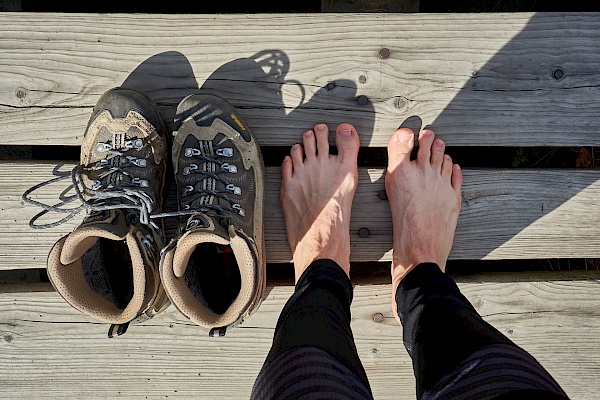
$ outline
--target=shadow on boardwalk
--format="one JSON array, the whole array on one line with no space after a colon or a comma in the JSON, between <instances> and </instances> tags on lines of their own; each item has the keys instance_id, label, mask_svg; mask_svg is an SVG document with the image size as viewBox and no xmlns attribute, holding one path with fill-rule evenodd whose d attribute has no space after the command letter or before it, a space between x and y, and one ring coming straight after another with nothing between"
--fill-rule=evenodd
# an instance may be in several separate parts
<instances>
[{"instance_id":1,"label":"shadow on boardwalk","mask_svg":"<svg viewBox=\"0 0 600 400\"><path fill-rule=\"evenodd\" d=\"M600 73L600 35L598 17L558 14L535 14L518 34L482 65L474 65L469 79L429 126L449 146L600 146ZM516 182L499 173L487 175L466 171L463 189L463 203L451 258L476 259L491 257L512 240L512 257L503 255L499 258L521 258L518 248L522 246L524 254L538 254L527 258L547 258L544 254L568 254L569 241L562 237L571 224L573 234L580 235L581 221L600 222L597 217L590 214L589 197L598 191L593 188L598 175L579 170L577 174L562 173L553 176L546 171L530 169L528 177ZM403 122L417 133L421 126L420 117L414 116ZM560 234L548 229L553 224L561 224ZM526 175L515 171L513 177ZM583 248L573 253L582 254ZM543 237L544 243L535 242ZM517 235L519 244L514 247Z\"/></svg>"}]
</instances>

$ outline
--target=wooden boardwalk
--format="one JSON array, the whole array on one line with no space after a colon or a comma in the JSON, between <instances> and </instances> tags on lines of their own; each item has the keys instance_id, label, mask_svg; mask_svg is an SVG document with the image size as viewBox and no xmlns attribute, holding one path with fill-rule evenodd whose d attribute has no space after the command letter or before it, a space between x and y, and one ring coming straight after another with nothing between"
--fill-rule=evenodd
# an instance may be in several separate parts
<instances>
[{"instance_id":1,"label":"wooden boardwalk","mask_svg":"<svg viewBox=\"0 0 600 400\"><path fill-rule=\"evenodd\" d=\"M22 287L8 286L0 287L0 317L3 323L0 339L0 398L164 398L247 399L254 381L269 350L277 318L293 287L283 286L272 287L260 310L241 327L230 331L225 338L211 339L170 307L168 312L143 325L131 326L125 335L115 340L106 339L107 326L83 316L69 306L47 285L36 285L25 293ZM506 276L488 274L471 277L458 285L484 318L536 357L555 377L573 399L593 399L597 393L593 389L600 387L599 340L598 274L525 274L522 282L507 281ZM355 287L352 327L360 356L370 381L376 399L410 399L416 397L411 361L402 345L402 331L393 318L389 305L390 285L359 285ZM374 313L383 313L384 321L376 324L373 319Z\"/></svg>"},{"instance_id":2,"label":"wooden boardwalk","mask_svg":"<svg viewBox=\"0 0 600 400\"><path fill-rule=\"evenodd\" d=\"M432 127L449 146L469 147L542 146L600 146L600 14L521 14L429 15L409 14L244 15L0 14L0 145L79 146L89 113L100 95L111 87L124 86L141 90L158 103L167 122L181 98L200 89L221 95L234 104L253 129L264 151L298 142L303 131L317 123L351 122L358 127L363 147L385 147L392 132L400 125ZM106 327L71 309L47 284L0 285L0 398L247 398L270 344L276 319L293 288L271 282L269 293L259 312L224 338L212 340L173 309L113 340L105 339ZM575 169L507 169L466 169L461 213L452 259L600 258L600 171ZM534 355L550 371L573 399L592 399L600 389L600 272L481 274L462 279L460 286L484 318ZM389 305L391 286L380 281L356 281L352 324L360 355L377 399L414 398L412 366L401 342L402 332L393 319ZM9 160L0 162L0 271L44 268L51 243L72 229L78 221L45 231L31 231L26 223L38 210L22 203L19 196L30 186L70 170L73 161ZM385 164L374 168L362 167L351 229L353 261L386 261L391 259L391 226L387 201L381 199ZM267 168L267 214L265 218L268 262L288 262L290 257L278 200L279 168ZM56 185L36 195L44 202L56 201L66 186ZM384 322L373 322L374 313L384 314ZM366 238L357 233L362 227L370 232Z\"/></svg>"}]
</instances>

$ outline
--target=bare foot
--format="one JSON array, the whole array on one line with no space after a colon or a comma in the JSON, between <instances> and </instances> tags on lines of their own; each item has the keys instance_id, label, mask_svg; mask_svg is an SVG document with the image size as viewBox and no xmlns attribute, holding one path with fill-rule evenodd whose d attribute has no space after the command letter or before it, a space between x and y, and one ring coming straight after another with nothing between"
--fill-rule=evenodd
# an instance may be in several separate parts
<instances>
[{"instance_id":1,"label":"bare foot","mask_svg":"<svg viewBox=\"0 0 600 400\"><path fill-rule=\"evenodd\" d=\"M324 124L317 124L313 130L305 132L303 136L303 146L296 144L291 148L291 156L286 156L282 165L282 181L280 193L280 199L284 215L288 239L292 251L296 282L313 260L326 258L331 259L341 266L349 277L350 236L349 225L352 204L358 180L357 157L360 145L357 132L352 125L345 123L337 126L336 135L337 156L329 154L328 127Z\"/></svg>"},{"instance_id":2,"label":"bare foot","mask_svg":"<svg viewBox=\"0 0 600 400\"><path fill-rule=\"evenodd\" d=\"M395 132L388 145L388 168L386 178L386 189L391 208L393 224L393 246L392 279L393 294L392 303L395 311L395 291L398 284L407 273L419 264L425 262L434 262L445 272L446 262L451 249L461 204L462 172L458 164L453 164L452 159L444 153L445 145L440 139L434 139L434 132L427 130L422 131L419 137L419 148L416 160L411 161L410 156L414 143L414 133L408 129L400 129Z\"/></svg>"}]
</instances>

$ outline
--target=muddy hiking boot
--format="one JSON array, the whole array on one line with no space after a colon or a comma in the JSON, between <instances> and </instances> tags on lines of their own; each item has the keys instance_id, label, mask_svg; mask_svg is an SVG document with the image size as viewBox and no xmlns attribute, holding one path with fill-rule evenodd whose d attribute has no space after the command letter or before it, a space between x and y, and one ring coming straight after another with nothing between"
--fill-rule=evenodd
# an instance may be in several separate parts
<instances>
[{"instance_id":1,"label":"muddy hiking boot","mask_svg":"<svg viewBox=\"0 0 600 400\"><path fill-rule=\"evenodd\" d=\"M172 158L178 197L178 212L168 214L180 216L179 233L163 251L160 264L160 275L167 294L178 310L189 319L210 332L210 336L223 336L227 328L236 326L260 306L265 289L266 267L263 234L264 168L260 151L249 129L231 105L216 96L194 94L182 100L177 109L173 141Z\"/></svg>"},{"instance_id":2,"label":"muddy hiking boot","mask_svg":"<svg viewBox=\"0 0 600 400\"><path fill-rule=\"evenodd\" d=\"M84 135L80 162L73 170L71 175L77 196L83 205L79 208L71 209L71 213L78 213L83 207L88 212L82 223L71 233L59 240L50 251L47 264L48 275L52 284L61 296L77 310L110 324L109 337L124 333L129 323L143 322L168 306L168 300L160 282L158 270L161 250L165 243L162 227L151 216L162 211L164 183L168 160L167 130L158 110L148 98L136 91L117 88L107 92L100 98L93 111ZM67 212L53 207L46 206L44 210Z\"/></svg>"}]
</instances>

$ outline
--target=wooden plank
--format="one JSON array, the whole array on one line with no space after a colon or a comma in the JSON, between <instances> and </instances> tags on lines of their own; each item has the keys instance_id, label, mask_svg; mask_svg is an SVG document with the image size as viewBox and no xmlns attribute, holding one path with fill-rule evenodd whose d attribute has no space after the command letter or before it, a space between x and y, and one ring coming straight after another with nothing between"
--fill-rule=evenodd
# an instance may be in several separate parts
<instances>
[{"instance_id":1,"label":"wooden plank","mask_svg":"<svg viewBox=\"0 0 600 400\"><path fill-rule=\"evenodd\" d=\"M302 131L321 121L333 126L346 120L360 128L362 146L385 146L392 132L409 117L419 117L424 125L429 125L451 146L571 146L600 144L600 77L596 71L600 61L600 13L558 14L393 14L177 15L61 14L0 14L0 144L50 144L79 145L89 112L101 94L111 87L122 85L142 90L162 106L165 118L170 122L177 102L200 87L219 94L234 104L253 128L261 145L289 145L295 143ZM390 56L383 60L378 54L382 48L390 49ZM366 96L370 101L364 106L357 104L357 96Z\"/></svg>"},{"instance_id":2,"label":"wooden plank","mask_svg":"<svg viewBox=\"0 0 600 400\"><path fill-rule=\"evenodd\" d=\"M464 173L463 202L451 259L516 259L539 258L599 258L600 252L600 171L586 170L522 170L466 169ZM70 171L72 164L45 162L0 162L0 269L43 268L49 249L58 238L69 232L80 222L80 218L56 228L33 231L28 226L28 220L40 210L21 201L21 194L36 183L48 180L56 175ZM354 204L351 225L352 261L391 261L392 227L388 202L379 198L380 191L384 190L384 170L360 168L359 183ZM269 167L267 171L265 229L268 262L289 262L291 257L279 201L280 168ZM57 203L60 195L69 195L73 192L63 192L68 186L67 180L39 191L34 198L47 204ZM362 239L357 232L362 228L368 228L369 236Z\"/></svg>"},{"instance_id":3,"label":"wooden plank","mask_svg":"<svg viewBox=\"0 0 600 400\"><path fill-rule=\"evenodd\" d=\"M276 321L292 290L289 286L269 287L268 296L258 312L239 328L229 331L225 338L214 339L182 317L173 307L148 323L130 327L126 335L114 340L106 339L107 326L78 313L64 302L49 285L26 285L0 286L0 398L103 398L112 397L139 398L194 398L229 399L248 398L253 383L269 350ZM593 399L600 388L600 367L596 359L600 350L599 273L580 274L580 280L573 280L567 275L545 273L527 274L529 281L514 283L490 274L462 279L461 289L485 319L538 359L560 383L572 399ZM352 327L359 353L377 399L414 398L414 381L411 362L402 344L402 330L393 319L390 304L391 285L356 285L352 308ZM373 319L374 313L383 313L384 321L376 324Z\"/></svg>"}]
</instances>

